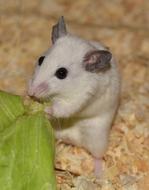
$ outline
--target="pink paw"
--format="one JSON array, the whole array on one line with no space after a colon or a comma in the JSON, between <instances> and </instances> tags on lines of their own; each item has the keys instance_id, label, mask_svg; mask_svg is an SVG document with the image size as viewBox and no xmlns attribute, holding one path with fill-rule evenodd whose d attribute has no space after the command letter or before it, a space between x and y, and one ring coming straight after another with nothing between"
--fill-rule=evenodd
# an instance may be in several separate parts
<instances>
[{"instance_id":1,"label":"pink paw","mask_svg":"<svg viewBox=\"0 0 149 190\"><path fill-rule=\"evenodd\" d=\"M96 178L100 178L102 176L103 172L102 159L96 158L94 156L94 173L96 177Z\"/></svg>"}]
</instances>

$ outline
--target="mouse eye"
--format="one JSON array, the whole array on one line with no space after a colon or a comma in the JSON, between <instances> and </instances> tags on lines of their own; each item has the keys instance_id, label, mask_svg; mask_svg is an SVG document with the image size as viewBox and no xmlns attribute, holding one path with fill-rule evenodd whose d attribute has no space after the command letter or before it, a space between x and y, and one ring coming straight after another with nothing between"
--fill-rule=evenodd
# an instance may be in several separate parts
<instances>
[{"instance_id":1,"label":"mouse eye","mask_svg":"<svg viewBox=\"0 0 149 190\"><path fill-rule=\"evenodd\" d=\"M46 56L41 56L38 61L38 65L41 66L45 57Z\"/></svg>"},{"instance_id":2,"label":"mouse eye","mask_svg":"<svg viewBox=\"0 0 149 190\"><path fill-rule=\"evenodd\" d=\"M60 68L56 71L55 76L60 79L65 79L66 78L68 73L67 69L62 67L63 68Z\"/></svg>"}]
</instances>

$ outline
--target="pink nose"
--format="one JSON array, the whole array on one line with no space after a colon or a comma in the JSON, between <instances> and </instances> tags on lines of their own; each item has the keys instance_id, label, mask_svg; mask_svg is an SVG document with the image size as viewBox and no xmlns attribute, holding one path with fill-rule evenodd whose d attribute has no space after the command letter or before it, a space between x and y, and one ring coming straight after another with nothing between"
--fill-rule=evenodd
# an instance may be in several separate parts
<instances>
[{"instance_id":1,"label":"pink nose","mask_svg":"<svg viewBox=\"0 0 149 190\"><path fill-rule=\"evenodd\" d=\"M44 82L42 82L42 83L36 86L30 84L29 86L28 93L29 96L33 96L38 98L43 97L47 94L48 90L48 84Z\"/></svg>"}]
</instances>

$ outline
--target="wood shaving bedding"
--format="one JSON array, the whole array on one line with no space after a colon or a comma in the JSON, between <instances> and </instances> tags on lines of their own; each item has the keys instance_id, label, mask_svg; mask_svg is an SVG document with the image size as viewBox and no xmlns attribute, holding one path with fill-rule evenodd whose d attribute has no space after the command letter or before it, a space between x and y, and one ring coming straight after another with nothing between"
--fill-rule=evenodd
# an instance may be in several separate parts
<instances>
[{"instance_id":1,"label":"wood shaving bedding","mask_svg":"<svg viewBox=\"0 0 149 190\"><path fill-rule=\"evenodd\" d=\"M62 190L88 190L92 189L111 190L149 190L149 119L148 115L149 111L149 38L147 28L148 15L147 10L149 3L140 0L124 1L117 3L113 0L106 1L102 0L89 3L92 1L67 1L63 0L49 1L30 1L22 2L21 8L18 0L14 4L10 2L6 4L1 0L0 13L1 13L0 28L0 89L8 91L16 94L25 95L27 82L33 70L34 63L38 57L50 44L50 33L51 27L59 15L63 13L68 21L71 31L87 39L97 40L101 40L111 48L119 61L119 65L122 76L122 90L120 107L115 121L112 128L110 137L109 148L103 159L103 173L100 179L96 179L93 171L94 165L92 156L84 150L80 148L58 142L56 146L56 160L55 164L57 175L58 188ZM89 15L82 12L89 9ZM48 6L50 11L46 10Z\"/></svg>"}]
</instances>

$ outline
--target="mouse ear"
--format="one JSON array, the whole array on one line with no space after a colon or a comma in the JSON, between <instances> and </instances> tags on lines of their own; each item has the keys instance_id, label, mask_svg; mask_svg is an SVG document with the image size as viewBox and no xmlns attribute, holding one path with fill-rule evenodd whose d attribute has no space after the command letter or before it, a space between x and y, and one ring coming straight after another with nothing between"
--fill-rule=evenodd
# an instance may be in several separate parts
<instances>
[{"instance_id":1,"label":"mouse ear","mask_svg":"<svg viewBox=\"0 0 149 190\"><path fill-rule=\"evenodd\" d=\"M66 27L65 23L64 18L65 17L61 16L57 24L53 26L52 31L52 36L51 38L52 40L53 45L57 39L61 37L66 35L67 33Z\"/></svg>"},{"instance_id":2,"label":"mouse ear","mask_svg":"<svg viewBox=\"0 0 149 190\"><path fill-rule=\"evenodd\" d=\"M93 50L95 51L91 51L86 54L83 61L84 66L86 71L92 72L96 73L95 72L105 71L109 69L111 65L110 63L112 56L112 55L109 51L103 50Z\"/></svg>"}]
</instances>

